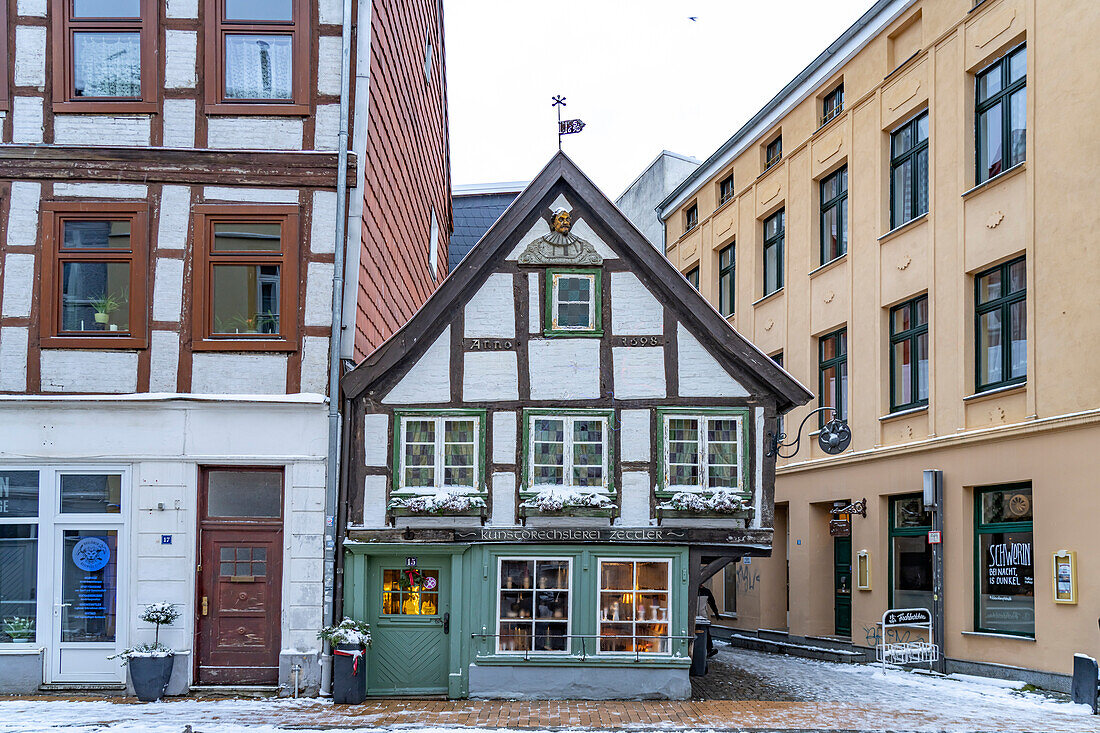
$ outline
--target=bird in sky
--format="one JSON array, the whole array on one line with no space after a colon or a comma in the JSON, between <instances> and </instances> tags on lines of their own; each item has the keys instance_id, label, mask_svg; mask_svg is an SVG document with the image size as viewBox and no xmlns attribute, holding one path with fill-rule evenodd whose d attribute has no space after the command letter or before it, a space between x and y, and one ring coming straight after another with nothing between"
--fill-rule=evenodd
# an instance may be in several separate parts
<instances>
[{"instance_id":1,"label":"bird in sky","mask_svg":"<svg viewBox=\"0 0 1100 733\"><path fill-rule=\"evenodd\" d=\"M689 16L688 18L690 21L697 22L698 18L698 16Z\"/></svg>"}]
</instances>

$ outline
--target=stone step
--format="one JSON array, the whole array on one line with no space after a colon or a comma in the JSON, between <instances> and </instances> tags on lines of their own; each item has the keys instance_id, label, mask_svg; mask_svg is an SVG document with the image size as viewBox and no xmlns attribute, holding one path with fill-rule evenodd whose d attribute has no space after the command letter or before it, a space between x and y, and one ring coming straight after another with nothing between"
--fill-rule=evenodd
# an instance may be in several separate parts
<instances>
[{"instance_id":1,"label":"stone step","mask_svg":"<svg viewBox=\"0 0 1100 733\"><path fill-rule=\"evenodd\" d=\"M194 696L243 697L263 698L278 696L280 687L274 685L192 685L187 693Z\"/></svg>"},{"instance_id":2,"label":"stone step","mask_svg":"<svg viewBox=\"0 0 1100 733\"><path fill-rule=\"evenodd\" d=\"M122 683L44 683L39 686L39 691L45 693L57 693L77 695L81 694L98 695L124 695L126 691L126 685Z\"/></svg>"},{"instance_id":3,"label":"stone step","mask_svg":"<svg viewBox=\"0 0 1100 733\"><path fill-rule=\"evenodd\" d=\"M764 652L780 654L840 663L862 663L870 660L873 656L867 651L852 649L842 649L763 638L750 633L734 632L727 638L732 647Z\"/></svg>"}]
</instances>

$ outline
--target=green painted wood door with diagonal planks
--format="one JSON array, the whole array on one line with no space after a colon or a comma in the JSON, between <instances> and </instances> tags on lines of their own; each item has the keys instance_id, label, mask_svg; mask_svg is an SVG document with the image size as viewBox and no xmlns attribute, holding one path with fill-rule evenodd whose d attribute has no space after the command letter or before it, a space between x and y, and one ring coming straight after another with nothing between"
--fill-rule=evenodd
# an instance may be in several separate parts
<instances>
[{"instance_id":1,"label":"green painted wood door with diagonal planks","mask_svg":"<svg viewBox=\"0 0 1100 733\"><path fill-rule=\"evenodd\" d=\"M448 654L450 626L450 556L418 556L414 557L379 557L372 560L369 575L369 596L372 645L368 655L368 693L374 695L409 695L446 694L448 690Z\"/></svg>"}]
</instances>

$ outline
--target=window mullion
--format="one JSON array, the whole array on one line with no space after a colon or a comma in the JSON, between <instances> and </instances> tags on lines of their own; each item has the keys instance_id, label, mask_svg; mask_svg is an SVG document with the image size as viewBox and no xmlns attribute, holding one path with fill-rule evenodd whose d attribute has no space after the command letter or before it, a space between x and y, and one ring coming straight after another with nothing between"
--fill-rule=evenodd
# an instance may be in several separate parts
<instances>
[{"instance_id":1,"label":"window mullion","mask_svg":"<svg viewBox=\"0 0 1100 733\"><path fill-rule=\"evenodd\" d=\"M701 490L705 491L709 483L709 447L706 441L708 419L705 415L700 417L698 422L699 426L699 432L698 437L699 445L698 458L700 466L699 471Z\"/></svg>"},{"instance_id":2,"label":"window mullion","mask_svg":"<svg viewBox=\"0 0 1100 733\"><path fill-rule=\"evenodd\" d=\"M568 488L573 486L574 447L572 438L573 432L573 417L563 417L563 487Z\"/></svg>"},{"instance_id":3,"label":"window mullion","mask_svg":"<svg viewBox=\"0 0 1100 733\"><path fill-rule=\"evenodd\" d=\"M436 425L436 434L435 439L436 447L435 463L436 471L434 485L438 488L442 488L445 484L444 476L445 464L444 454L445 448L445 443L444 432L446 419L441 417L436 417L434 421Z\"/></svg>"}]
</instances>

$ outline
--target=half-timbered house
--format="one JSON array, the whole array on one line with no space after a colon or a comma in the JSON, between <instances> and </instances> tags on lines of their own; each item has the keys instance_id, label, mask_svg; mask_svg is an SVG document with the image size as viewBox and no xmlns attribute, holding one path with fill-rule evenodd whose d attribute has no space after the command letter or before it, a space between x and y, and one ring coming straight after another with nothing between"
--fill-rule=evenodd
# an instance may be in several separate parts
<instances>
[{"instance_id":1,"label":"half-timbered house","mask_svg":"<svg viewBox=\"0 0 1100 733\"><path fill-rule=\"evenodd\" d=\"M771 552L774 460L765 455L765 435L775 430L777 416L811 399L810 393L735 331L564 154L557 153L407 325L344 377L346 466L341 511L343 538L337 588L344 614L371 622L374 642L367 655L370 694L447 694L452 697L685 697L698 584L728 559Z\"/></svg>"}]
</instances>

